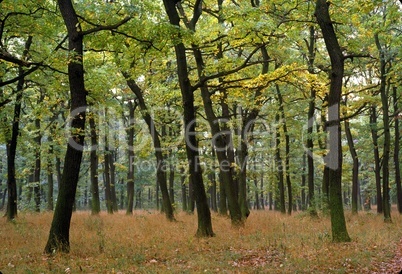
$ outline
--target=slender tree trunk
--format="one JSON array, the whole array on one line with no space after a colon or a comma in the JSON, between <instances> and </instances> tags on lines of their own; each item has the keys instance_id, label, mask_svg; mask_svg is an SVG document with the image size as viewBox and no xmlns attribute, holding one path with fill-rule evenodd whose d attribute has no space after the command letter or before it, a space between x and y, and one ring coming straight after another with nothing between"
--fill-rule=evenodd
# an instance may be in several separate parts
<instances>
[{"instance_id":1,"label":"slender tree trunk","mask_svg":"<svg viewBox=\"0 0 402 274\"><path fill-rule=\"evenodd\" d=\"M115 162L116 158L115 160L116 154L114 149L112 150L111 150L108 156L109 156L110 174L110 182L111 198L111 202L114 213L118 211L117 197L116 190L116 179Z\"/></svg>"},{"instance_id":2,"label":"slender tree trunk","mask_svg":"<svg viewBox=\"0 0 402 274\"><path fill-rule=\"evenodd\" d=\"M180 171L181 178L182 196L182 210L185 212L189 211L188 210L187 193L187 187L185 183L186 177L185 173L184 168L181 168Z\"/></svg>"},{"instance_id":3,"label":"slender tree trunk","mask_svg":"<svg viewBox=\"0 0 402 274\"><path fill-rule=\"evenodd\" d=\"M303 164L301 180L301 209L302 211L306 210L306 194L305 190L306 186L306 173L307 157L307 153L304 153L303 156Z\"/></svg>"},{"instance_id":4,"label":"slender tree trunk","mask_svg":"<svg viewBox=\"0 0 402 274\"><path fill-rule=\"evenodd\" d=\"M105 202L106 208L108 213L111 214L113 213L112 197L111 191L110 170L109 143L107 135L109 134L105 133L104 140L104 146L105 144L104 151L104 172L103 176L104 180Z\"/></svg>"},{"instance_id":5,"label":"slender tree trunk","mask_svg":"<svg viewBox=\"0 0 402 274\"><path fill-rule=\"evenodd\" d=\"M49 211L53 211L54 205L54 200L53 195L54 189L53 170L53 168L51 158L49 158L47 164L47 181L48 185L47 198L47 210ZM52 145L49 152L49 156L53 154L53 150ZM52 142L52 140L49 140L49 142Z\"/></svg>"},{"instance_id":6,"label":"slender tree trunk","mask_svg":"<svg viewBox=\"0 0 402 274\"><path fill-rule=\"evenodd\" d=\"M173 204L175 203L174 194L174 183L175 169L174 165L170 160L169 167L169 191L170 203Z\"/></svg>"},{"instance_id":7,"label":"slender tree trunk","mask_svg":"<svg viewBox=\"0 0 402 274\"><path fill-rule=\"evenodd\" d=\"M342 90L342 84L344 73L344 58L334 30L332 21L329 14L329 3L324 0L317 0L315 14L317 21L320 26L331 62L331 73L330 77L331 81L328 99L328 112L329 124L326 129L329 133L329 152L326 159L326 164L329 169L329 195L332 235L333 242L347 242L351 240L347 231L342 200L342 153L341 138L340 115L340 106Z\"/></svg>"},{"instance_id":8,"label":"slender tree trunk","mask_svg":"<svg viewBox=\"0 0 402 274\"><path fill-rule=\"evenodd\" d=\"M277 171L278 184L279 194L279 208L281 212L281 213L285 214L286 213L285 200L285 196L284 175L284 170L283 163L280 151L280 147L281 141L280 142L281 135L280 137L279 129L280 117L278 113L276 115L276 119L275 119L277 124L275 136L276 143L275 146L275 159Z\"/></svg>"},{"instance_id":9,"label":"slender tree trunk","mask_svg":"<svg viewBox=\"0 0 402 274\"><path fill-rule=\"evenodd\" d=\"M38 119L35 119L35 126L38 131L38 135L34 137L35 147L36 145L35 154L35 161L33 175L33 180L34 184L33 188L34 196L35 208L35 212L40 212L41 198L40 191L41 193L41 184L40 180L41 166L41 144L40 123L40 119L36 118Z\"/></svg>"},{"instance_id":10,"label":"slender tree trunk","mask_svg":"<svg viewBox=\"0 0 402 274\"><path fill-rule=\"evenodd\" d=\"M135 109L134 105L132 101L129 101L128 105L129 109L129 120L127 132L128 144L128 149L127 151L128 155L129 167L127 175L127 207L126 214L129 215L133 214L134 198L134 191L135 187L134 182L134 156L135 158L134 151L134 117Z\"/></svg>"},{"instance_id":11,"label":"slender tree trunk","mask_svg":"<svg viewBox=\"0 0 402 274\"><path fill-rule=\"evenodd\" d=\"M276 85L276 92L279 104L279 109L284 137L285 137L285 163L284 170L287 189L288 195L288 214L291 215L293 206L292 204L293 200L292 189L291 185L290 172L290 139L287 127L287 124L285 114L283 97L280 91L279 85Z\"/></svg>"},{"instance_id":12,"label":"slender tree trunk","mask_svg":"<svg viewBox=\"0 0 402 274\"><path fill-rule=\"evenodd\" d=\"M212 228L211 216L207 200L199 159L198 143L196 137L196 112L194 104L194 96L189 77L188 76L188 72L186 50L184 44L179 40L179 42L175 43L175 49L177 66L177 70L182 97L186 144L186 151L190 174L194 190L194 195L197 205L198 228L196 235L204 237L210 237L214 235ZM172 25L180 28L180 18L176 9L175 2L170 0L163 0L166 12ZM180 34L178 34L178 39L181 39Z\"/></svg>"},{"instance_id":13,"label":"slender tree trunk","mask_svg":"<svg viewBox=\"0 0 402 274\"><path fill-rule=\"evenodd\" d=\"M85 124L86 92L84 84L83 51L83 38L79 21L72 4L70 0L58 0L58 5L68 31L70 55L68 65L68 71L70 88L71 106L71 110L74 114L71 124L72 129L65 157L63 173L60 184L57 202L49 235L48 241L45 248L45 253L53 253L58 251L65 252L69 252L70 248L69 236L70 224L72 214L83 151L84 139L84 135L79 133L85 131Z\"/></svg>"},{"instance_id":14,"label":"slender tree trunk","mask_svg":"<svg viewBox=\"0 0 402 274\"><path fill-rule=\"evenodd\" d=\"M379 214L383 213L382 191L381 188L381 172L380 157L378 143L378 135L377 114L376 107L372 105L370 112L370 118L371 132L373 144L374 160L374 167L376 186L376 193L377 213Z\"/></svg>"},{"instance_id":15,"label":"slender tree trunk","mask_svg":"<svg viewBox=\"0 0 402 274\"><path fill-rule=\"evenodd\" d=\"M314 173L314 148L313 133L314 121L315 103L316 91L314 87L311 87L310 91L309 106L308 110L307 135L306 147L307 151L307 179L309 202L309 211L311 216L317 216L317 212L316 208L317 206L315 194ZM308 69L309 73L314 73L315 49L316 40L315 35L315 30L314 26L310 26L309 30L308 53L309 51L308 62Z\"/></svg>"},{"instance_id":16,"label":"slender tree trunk","mask_svg":"<svg viewBox=\"0 0 402 274\"><path fill-rule=\"evenodd\" d=\"M261 209L263 209L264 211L265 207L264 190L264 173L265 172L261 171L260 176L260 193L261 205Z\"/></svg>"},{"instance_id":17,"label":"slender tree trunk","mask_svg":"<svg viewBox=\"0 0 402 274\"><path fill-rule=\"evenodd\" d=\"M389 189L389 169L390 147L391 141L389 119L389 113L388 92L386 82L386 68L385 51L382 47L380 43L378 33L375 33L375 39L376 45L379 52L380 58L380 93L382 106L384 134L382 162L381 171L382 169L383 195L383 204L384 222L392 222L391 215L391 203Z\"/></svg>"},{"instance_id":18,"label":"slender tree trunk","mask_svg":"<svg viewBox=\"0 0 402 274\"><path fill-rule=\"evenodd\" d=\"M223 132L219 124L219 120L215 114L213 108L213 104L211 98L211 94L209 90L206 86L201 86L201 94L207 119L211 129L213 146L215 148L220 170L221 176L227 197L231 221L233 226L240 226L244 225L244 220L236 192L234 188L235 184L233 170L230 164L231 162L226 152L229 147L230 149L230 143L227 142L227 138L231 133L227 131ZM198 75L201 78L204 73L203 69L204 65L203 59L200 50L193 46L193 51L197 65ZM229 122L226 118L224 122Z\"/></svg>"},{"instance_id":19,"label":"slender tree trunk","mask_svg":"<svg viewBox=\"0 0 402 274\"><path fill-rule=\"evenodd\" d=\"M174 220L174 214L172 205L172 201L170 200L168 188L167 183L167 179L165 169L166 161L163 155L161 142L159 137L159 133L156 128L155 123L149 112L144 99L142 91L135 81L132 79L130 77L127 73L123 72L124 77L125 76L127 84L136 96L138 100L138 105L140 108L142 116L147 125L152 138L155 151L155 155L157 163L157 167L156 174L158 184L161 191L162 197L163 206L162 208L168 220Z\"/></svg>"},{"instance_id":20,"label":"slender tree trunk","mask_svg":"<svg viewBox=\"0 0 402 274\"><path fill-rule=\"evenodd\" d=\"M393 88L393 104L395 117L394 122L394 154L393 156L395 172L395 181L397 193L397 201L398 211L401 215L402 213L402 197L401 176L400 165L399 160L400 138L400 134L399 129L400 131L399 122L399 115L400 111L398 105L398 101L397 88L395 85Z\"/></svg>"},{"instance_id":21,"label":"slender tree trunk","mask_svg":"<svg viewBox=\"0 0 402 274\"><path fill-rule=\"evenodd\" d=\"M359 161L356 150L354 145L353 138L350 128L349 121L345 120L344 124L345 128L345 131L349 148L351 156L353 161L352 176L352 213L357 215L358 211L358 204L359 182Z\"/></svg>"},{"instance_id":22,"label":"slender tree trunk","mask_svg":"<svg viewBox=\"0 0 402 274\"><path fill-rule=\"evenodd\" d=\"M22 93L24 86L25 80L22 76L24 72L23 68L19 66L19 74L20 78L17 84L17 92L16 99L14 107L14 113L12 125L11 139L7 141L7 191L8 195L7 208L7 220L10 221L14 220L17 216L17 199L18 201L17 192L15 162L17 145L19 133L19 124L21 111L22 97ZM23 53L23 57L26 58L29 52L29 49L32 42L32 38L33 37L29 36L25 44L25 49Z\"/></svg>"},{"instance_id":23,"label":"slender tree trunk","mask_svg":"<svg viewBox=\"0 0 402 274\"><path fill-rule=\"evenodd\" d=\"M97 153L98 147L98 137L94 114L95 113L91 113L89 120L91 136L91 140L90 161L90 169L91 191L92 196L91 205L91 211L92 215L96 215L100 213L100 202L99 191L98 168L98 157Z\"/></svg>"}]
</instances>

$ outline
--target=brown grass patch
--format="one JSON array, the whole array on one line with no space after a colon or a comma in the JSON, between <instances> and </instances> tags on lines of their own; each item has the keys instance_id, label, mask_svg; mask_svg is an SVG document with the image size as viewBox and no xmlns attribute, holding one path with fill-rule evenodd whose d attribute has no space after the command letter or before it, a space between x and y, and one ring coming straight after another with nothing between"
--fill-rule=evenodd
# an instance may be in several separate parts
<instances>
[{"instance_id":1,"label":"brown grass patch","mask_svg":"<svg viewBox=\"0 0 402 274\"><path fill-rule=\"evenodd\" d=\"M4 217L0 219L0 270L4 273L186 273L338 273L374 273L384 271L385 262L392 260L402 235L401 223L402 218L395 213L392 224L383 223L382 217L375 214L362 212L357 216L347 215L348 230L353 240L351 243L337 244L331 242L331 231L329 219L325 217L312 219L302 212L289 217L275 212L263 211L253 211L243 229L233 229L228 219L213 214L213 226L216 237L205 239L195 237L196 227L196 216L180 213L176 216L178 221L173 223L166 220L163 214L146 211L136 211L133 216L127 216L122 212L111 215L104 213L97 217L91 216L89 212L77 212L73 214L70 239L71 243L71 252L67 255L45 256L43 251L47 238L52 217L52 213L20 213L19 218L13 223L7 223Z\"/></svg>"}]
</instances>

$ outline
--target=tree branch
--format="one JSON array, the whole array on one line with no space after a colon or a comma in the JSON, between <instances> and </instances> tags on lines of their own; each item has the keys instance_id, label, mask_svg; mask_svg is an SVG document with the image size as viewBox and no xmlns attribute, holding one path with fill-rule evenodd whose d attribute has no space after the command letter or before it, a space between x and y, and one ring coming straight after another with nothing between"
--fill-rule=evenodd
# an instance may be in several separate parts
<instances>
[{"instance_id":1,"label":"tree branch","mask_svg":"<svg viewBox=\"0 0 402 274\"><path fill-rule=\"evenodd\" d=\"M113 25L104 26L102 25L95 25L97 26L93 28L85 31L81 31L80 34L84 36L90 34L101 31L106 30L114 30L121 26L122 25L126 23L133 18L131 17L126 17L121 21Z\"/></svg>"}]
</instances>

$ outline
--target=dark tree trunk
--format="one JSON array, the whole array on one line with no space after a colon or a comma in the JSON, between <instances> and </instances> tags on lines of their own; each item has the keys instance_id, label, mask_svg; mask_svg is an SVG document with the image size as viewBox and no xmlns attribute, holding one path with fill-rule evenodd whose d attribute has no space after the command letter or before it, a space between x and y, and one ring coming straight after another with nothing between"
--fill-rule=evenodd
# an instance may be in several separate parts
<instances>
[{"instance_id":1,"label":"dark tree trunk","mask_svg":"<svg viewBox=\"0 0 402 274\"><path fill-rule=\"evenodd\" d=\"M129 119L127 132L128 144L128 151L127 149L128 157L129 167L127 175L127 207L126 214L129 215L133 214L134 198L134 191L135 187L134 182L134 146L134 119L135 107L132 101L129 101L128 105L129 107Z\"/></svg>"},{"instance_id":2,"label":"dark tree trunk","mask_svg":"<svg viewBox=\"0 0 402 274\"><path fill-rule=\"evenodd\" d=\"M107 129L104 138L104 146L105 144L104 151L104 172L103 176L104 180L105 202L106 208L108 213L111 214L113 213L113 206L112 197L111 186L110 165L110 159L109 155L110 155L109 147L109 143Z\"/></svg>"},{"instance_id":3,"label":"dark tree trunk","mask_svg":"<svg viewBox=\"0 0 402 274\"><path fill-rule=\"evenodd\" d=\"M227 205L227 201L225 189L223 181L221 177L222 177L221 173L218 174L219 178L219 210L218 210L220 215L226 216L228 213Z\"/></svg>"},{"instance_id":4,"label":"dark tree trunk","mask_svg":"<svg viewBox=\"0 0 402 274\"><path fill-rule=\"evenodd\" d=\"M90 169L91 191L92 198L91 203L91 211L92 215L96 215L100 213L100 202L99 191L98 168L98 157L97 153L98 147L98 137L94 114L95 113L91 113L89 119L91 138L90 162Z\"/></svg>"},{"instance_id":5,"label":"dark tree trunk","mask_svg":"<svg viewBox=\"0 0 402 274\"><path fill-rule=\"evenodd\" d=\"M378 145L378 135L377 114L376 107L372 105L370 112L370 123L372 139L373 143L374 161L375 183L376 181L376 195L377 213L379 214L383 213L382 191L381 188L381 170L380 157Z\"/></svg>"},{"instance_id":6,"label":"dark tree trunk","mask_svg":"<svg viewBox=\"0 0 402 274\"><path fill-rule=\"evenodd\" d=\"M391 141L389 119L389 112L388 93L386 79L386 69L387 63L385 59L385 49L383 49L380 43L378 33L375 33L375 39L376 45L379 52L380 62L380 93L382 106L384 134L383 148L382 161L382 165L381 167L382 173L383 201L383 206L384 222L392 222L391 215L391 203L389 189L389 169L390 147Z\"/></svg>"},{"instance_id":7,"label":"dark tree trunk","mask_svg":"<svg viewBox=\"0 0 402 274\"><path fill-rule=\"evenodd\" d=\"M171 161L169 164L169 191L170 203L173 204L175 203L174 194L174 182L175 168L173 163Z\"/></svg>"},{"instance_id":8,"label":"dark tree trunk","mask_svg":"<svg viewBox=\"0 0 402 274\"><path fill-rule=\"evenodd\" d=\"M285 114L283 97L280 91L280 89L278 85L276 85L276 92L278 100L279 105L279 109L284 137L285 137L285 163L284 170L287 189L288 195L288 214L291 215L293 206L293 199L291 183L290 174L290 139L287 127L287 124Z\"/></svg>"},{"instance_id":9,"label":"dark tree trunk","mask_svg":"<svg viewBox=\"0 0 402 274\"><path fill-rule=\"evenodd\" d=\"M399 129L400 131L399 122L399 115L400 111L398 105L398 101L399 99L397 95L397 88L395 85L393 88L393 104L394 109L393 110L395 114L394 129L394 154L393 156L395 172L395 181L397 193L397 201L398 211L401 215L402 213L402 197L401 176L399 159L400 139L400 134Z\"/></svg>"},{"instance_id":10,"label":"dark tree trunk","mask_svg":"<svg viewBox=\"0 0 402 274\"><path fill-rule=\"evenodd\" d=\"M265 209L265 205L264 192L264 173L265 172L261 171L260 178L260 193L261 205L261 209Z\"/></svg>"},{"instance_id":11,"label":"dark tree trunk","mask_svg":"<svg viewBox=\"0 0 402 274\"><path fill-rule=\"evenodd\" d=\"M307 153L304 153L303 156L303 165L301 179L301 209L302 211L306 210L306 190L305 192L306 184L306 173L307 157Z\"/></svg>"},{"instance_id":12,"label":"dark tree trunk","mask_svg":"<svg viewBox=\"0 0 402 274\"><path fill-rule=\"evenodd\" d=\"M83 37L80 31L80 23L70 0L58 0L58 5L68 31L70 55L68 65L68 71L70 88L71 110L74 115L71 122L71 131L64 162L64 167L59 190L57 202L49 235L48 241L45 248L45 253L53 253L58 251L65 252L69 252L70 248L69 236L70 224L72 214L79 174L83 151L84 135L76 133L85 132L85 124L86 92L84 84L83 51Z\"/></svg>"},{"instance_id":13,"label":"dark tree trunk","mask_svg":"<svg viewBox=\"0 0 402 274\"><path fill-rule=\"evenodd\" d=\"M118 210L117 198L116 189L116 180L115 161L116 156L115 150L111 150L108 156L109 156L110 174L110 183L111 197L112 207L114 212L117 212Z\"/></svg>"},{"instance_id":14,"label":"dark tree trunk","mask_svg":"<svg viewBox=\"0 0 402 274\"><path fill-rule=\"evenodd\" d=\"M313 135L314 121L315 103L316 91L314 87L311 87L310 91L309 106L308 110L307 135L306 147L307 151L307 179L308 191L309 211L312 216L317 216L317 211L316 209L317 205L315 196L314 171L314 146ZM315 35L315 30L314 26L310 26L309 30L308 53L309 51L308 62L308 69L309 73L314 73L315 49L316 40Z\"/></svg>"},{"instance_id":15,"label":"dark tree trunk","mask_svg":"<svg viewBox=\"0 0 402 274\"><path fill-rule=\"evenodd\" d=\"M201 86L201 94L206 115L211 131L213 137L212 142L214 150L215 149L219 165L219 169L227 197L227 198L231 221L234 226L240 226L244 225L244 220L236 192L234 188L236 184L235 180L234 171L230 165L231 161L226 153L228 148L230 149L230 141L228 142L230 131L222 131L219 123L220 119L215 115L211 98L211 94L209 90L206 86ZM204 64L201 51L194 46L193 47L193 51L197 65L198 75L201 78L204 72L203 70ZM226 116L224 122L228 122Z\"/></svg>"},{"instance_id":16,"label":"dark tree trunk","mask_svg":"<svg viewBox=\"0 0 402 274\"><path fill-rule=\"evenodd\" d=\"M326 165L329 169L329 199L331 220L332 238L333 242L346 242L351 240L347 231L342 200L342 153L341 138L340 115L340 106L342 90L342 84L344 73L344 57L338 42L329 13L329 3L325 0L316 0L316 6L315 15L322 31L325 43L331 62L331 72L330 77L331 81L328 99L328 117L329 123L327 127L329 134L329 152L326 158Z\"/></svg>"},{"instance_id":17,"label":"dark tree trunk","mask_svg":"<svg viewBox=\"0 0 402 274\"><path fill-rule=\"evenodd\" d=\"M217 204L217 196L216 191L217 187L216 180L216 175L214 170L207 176L209 176L210 186L209 190L210 196L210 207L213 211L217 212L218 211Z\"/></svg>"},{"instance_id":18,"label":"dark tree trunk","mask_svg":"<svg viewBox=\"0 0 402 274\"><path fill-rule=\"evenodd\" d=\"M194 197L197 204L198 229L196 234L199 236L210 237L214 235L212 228L211 215L209 210L205 188L203 182L202 173L199 161L198 143L196 137L196 110L194 104L194 94L188 76L188 72L186 52L184 44L180 41L175 44L175 48L177 65L177 70L182 97L184 116L184 121L186 144L186 151L190 174L194 190ZM165 8L171 24L177 27L180 27L180 18L177 12L174 1L168 0L163 0ZM177 38L181 39L180 34Z\"/></svg>"},{"instance_id":19,"label":"dark tree trunk","mask_svg":"<svg viewBox=\"0 0 402 274\"><path fill-rule=\"evenodd\" d=\"M16 101L14 107L14 114L12 128L12 135L11 139L7 141L7 190L8 195L7 204L7 217L8 221L14 220L17 216L17 190L15 168L15 163L17 143L19 132L19 124L21 109L22 91L24 79L23 81L23 77L18 83L18 92L16 97ZM22 69L19 70L22 71Z\"/></svg>"},{"instance_id":20,"label":"dark tree trunk","mask_svg":"<svg viewBox=\"0 0 402 274\"><path fill-rule=\"evenodd\" d=\"M57 181L58 189L60 189L61 180L62 176L61 161L60 157L56 156L56 162L55 166L56 172L56 177Z\"/></svg>"},{"instance_id":21,"label":"dark tree trunk","mask_svg":"<svg viewBox=\"0 0 402 274\"><path fill-rule=\"evenodd\" d=\"M51 158L49 158L47 164L47 182L48 186L47 197L47 210L49 211L53 211L54 205L54 200L53 196L54 188L53 169ZM49 151L49 155L53 155L53 151L52 144ZM52 142L51 138L48 142Z\"/></svg>"},{"instance_id":22,"label":"dark tree trunk","mask_svg":"<svg viewBox=\"0 0 402 274\"><path fill-rule=\"evenodd\" d=\"M41 198L41 184L40 180L41 166L41 142L40 123L40 119L35 119L35 126L38 131L37 136L35 136L34 140L36 148L35 151L35 161L33 173L33 181L34 185L33 188L34 196L35 208L35 212L40 212Z\"/></svg>"},{"instance_id":23,"label":"dark tree trunk","mask_svg":"<svg viewBox=\"0 0 402 274\"><path fill-rule=\"evenodd\" d=\"M24 72L23 68L19 66L19 74L20 78L17 84L17 92L16 99L14 107L14 113L12 125L11 139L7 141L7 191L8 195L7 206L7 220L10 221L14 220L17 216L17 199L18 201L17 192L15 164L16 153L19 131L19 124L21 111L22 97L22 93L24 86L25 80L23 76ZM26 58L29 52L29 49L32 42L32 38L33 37L29 36L26 42L23 57Z\"/></svg>"},{"instance_id":24,"label":"dark tree trunk","mask_svg":"<svg viewBox=\"0 0 402 274\"><path fill-rule=\"evenodd\" d=\"M345 120L344 124L345 128L345 131L349 148L350 153L353 161L352 176L352 202L351 207L353 215L358 213L358 204L359 182L359 160L357 154L357 152L354 145L353 138L350 127L349 122L350 121Z\"/></svg>"},{"instance_id":25,"label":"dark tree trunk","mask_svg":"<svg viewBox=\"0 0 402 274\"><path fill-rule=\"evenodd\" d=\"M180 172L181 179L182 197L182 210L185 212L189 211L188 210L187 193L187 187L185 182L186 176L184 172L185 172L183 167L182 169L181 167Z\"/></svg>"},{"instance_id":26,"label":"dark tree trunk","mask_svg":"<svg viewBox=\"0 0 402 274\"><path fill-rule=\"evenodd\" d=\"M275 148L275 158L277 173L278 182L279 198L279 210L284 214L286 213L285 200L285 196L284 175L284 170L283 163L280 151L280 146L281 142L280 139L281 137L279 131L279 124L280 120L279 117L280 117L278 113L276 115L276 120L275 118L277 125L275 135L275 141L276 139Z\"/></svg>"},{"instance_id":27,"label":"dark tree trunk","mask_svg":"<svg viewBox=\"0 0 402 274\"><path fill-rule=\"evenodd\" d=\"M169 194L167 183L166 170L166 162L162 152L162 147L161 142L159 137L159 133L156 128L155 123L149 112L144 99L142 91L135 81L126 73L123 73L126 79L127 84L131 90L136 96L138 101L138 105L140 108L142 117L147 125L152 138L155 151L155 155L157 163L157 167L156 174L158 184L162 194L162 199L163 205L162 209L165 213L167 220L174 220L174 215L172 203L170 199Z\"/></svg>"}]
</instances>

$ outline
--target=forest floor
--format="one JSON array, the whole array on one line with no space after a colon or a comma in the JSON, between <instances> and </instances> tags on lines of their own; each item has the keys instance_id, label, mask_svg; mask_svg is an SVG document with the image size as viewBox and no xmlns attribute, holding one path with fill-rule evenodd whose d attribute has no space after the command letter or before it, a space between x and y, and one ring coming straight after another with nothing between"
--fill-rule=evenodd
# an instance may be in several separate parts
<instances>
[{"instance_id":1,"label":"forest floor","mask_svg":"<svg viewBox=\"0 0 402 274\"><path fill-rule=\"evenodd\" d=\"M70 238L71 246L70 254L48 256L43 254L52 218L52 213L21 213L15 222L9 224L5 218L0 218L0 272L5 274L12 273L398 273L402 268L402 218L395 211L391 225L384 223L382 217L370 212L361 212L356 216L346 213L348 230L352 239L351 243L332 243L329 217L310 218L306 213L296 213L291 216L269 211L252 211L244 228L238 229L231 228L229 219L213 214L212 218L215 237L206 239L194 237L198 223L196 216L180 212L176 216L177 222L168 222L161 213L146 211L137 211L131 216L126 216L123 211L110 215L103 213L96 218L86 211L73 213Z\"/></svg>"}]
</instances>

